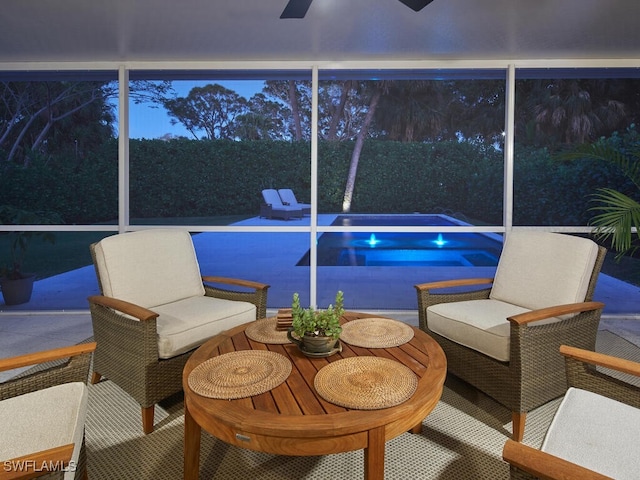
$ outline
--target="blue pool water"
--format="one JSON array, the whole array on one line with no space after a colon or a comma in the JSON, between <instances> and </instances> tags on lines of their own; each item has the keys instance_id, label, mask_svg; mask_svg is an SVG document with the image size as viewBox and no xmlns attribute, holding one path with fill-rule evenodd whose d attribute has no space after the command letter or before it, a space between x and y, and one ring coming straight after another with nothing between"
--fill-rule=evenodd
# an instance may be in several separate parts
<instances>
[{"instance_id":1,"label":"blue pool water","mask_svg":"<svg viewBox=\"0 0 640 480\"><path fill-rule=\"evenodd\" d=\"M399 233L375 232L375 226L446 226L465 225L449 217L438 215L416 215L347 215L338 216L331 226L372 226L372 232L325 232L319 237L317 246L318 266L476 266L496 266L502 247L502 242L495 236L478 233L397 232ZM309 266L309 251L297 262L298 266Z\"/></svg>"}]
</instances>

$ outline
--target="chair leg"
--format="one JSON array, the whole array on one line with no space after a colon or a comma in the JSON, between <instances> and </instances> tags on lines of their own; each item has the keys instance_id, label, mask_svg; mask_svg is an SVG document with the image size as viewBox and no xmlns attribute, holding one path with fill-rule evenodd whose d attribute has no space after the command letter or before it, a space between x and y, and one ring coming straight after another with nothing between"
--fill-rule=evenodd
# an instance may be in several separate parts
<instances>
[{"instance_id":1,"label":"chair leg","mask_svg":"<svg viewBox=\"0 0 640 480\"><path fill-rule=\"evenodd\" d=\"M79 478L82 480L88 480L88 474L86 466L85 466L80 474Z\"/></svg>"},{"instance_id":2,"label":"chair leg","mask_svg":"<svg viewBox=\"0 0 640 480\"><path fill-rule=\"evenodd\" d=\"M155 405L151 405L150 407L142 407L142 420L143 430L145 434L153 433L154 427L154 409Z\"/></svg>"},{"instance_id":3,"label":"chair leg","mask_svg":"<svg viewBox=\"0 0 640 480\"><path fill-rule=\"evenodd\" d=\"M517 442L521 442L523 439L527 412L512 412L512 439Z\"/></svg>"},{"instance_id":4,"label":"chair leg","mask_svg":"<svg viewBox=\"0 0 640 480\"><path fill-rule=\"evenodd\" d=\"M100 373L94 371L92 374L91 380L91 384L95 384L99 382L102 376Z\"/></svg>"}]
</instances>

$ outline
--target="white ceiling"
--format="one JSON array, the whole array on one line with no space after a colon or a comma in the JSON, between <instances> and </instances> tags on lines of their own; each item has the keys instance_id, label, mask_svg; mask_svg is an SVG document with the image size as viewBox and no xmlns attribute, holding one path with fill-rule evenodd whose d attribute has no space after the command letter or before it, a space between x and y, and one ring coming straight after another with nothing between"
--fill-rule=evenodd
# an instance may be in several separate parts
<instances>
[{"instance_id":1,"label":"white ceiling","mask_svg":"<svg viewBox=\"0 0 640 480\"><path fill-rule=\"evenodd\" d=\"M537 59L640 58L640 0L436 0L417 13L396 0L314 0L304 19L279 19L288 0L3 0L0 4L0 62L97 62L295 60L305 61L491 59Z\"/></svg>"}]
</instances>

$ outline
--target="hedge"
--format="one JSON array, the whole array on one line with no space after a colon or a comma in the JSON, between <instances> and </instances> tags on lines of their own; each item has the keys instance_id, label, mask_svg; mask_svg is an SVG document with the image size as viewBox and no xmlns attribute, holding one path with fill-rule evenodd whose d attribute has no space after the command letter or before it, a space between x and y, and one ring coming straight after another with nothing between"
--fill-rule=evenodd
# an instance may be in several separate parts
<instances>
[{"instance_id":1,"label":"hedge","mask_svg":"<svg viewBox=\"0 0 640 480\"><path fill-rule=\"evenodd\" d=\"M258 214L263 188L293 188L300 201L308 201L310 193L310 143L303 142L249 141L238 142L223 140L200 141L178 139L174 140L130 140L130 197L132 218L208 217L233 215L254 216ZM428 144L368 140L365 144L360 158L351 213L449 212L478 223L501 224L503 205L503 152L487 145L450 141ZM118 209L117 140L111 140L83 158L35 158L28 168L5 167L2 173L4 186L0 191L0 204L9 204L32 210L56 210L68 224L90 224L116 221ZM544 225L586 225L589 218L589 195L602 186L626 187L624 178L609 164L591 161L558 162L545 149L517 148L515 157L514 220L515 224ZM340 212L353 146L352 142L320 142L318 156L318 208L320 212Z\"/></svg>"}]
</instances>

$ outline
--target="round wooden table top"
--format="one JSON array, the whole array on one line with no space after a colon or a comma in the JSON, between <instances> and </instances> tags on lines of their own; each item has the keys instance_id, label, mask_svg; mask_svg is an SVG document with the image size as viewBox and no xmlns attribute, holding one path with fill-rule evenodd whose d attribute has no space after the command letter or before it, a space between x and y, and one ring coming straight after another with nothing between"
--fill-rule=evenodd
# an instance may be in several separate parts
<instances>
[{"instance_id":1,"label":"round wooden table top","mask_svg":"<svg viewBox=\"0 0 640 480\"><path fill-rule=\"evenodd\" d=\"M414 327L414 337L405 344L390 348L364 348L342 343L342 351L331 356L319 358L306 356L293 344L266 344L252 340L244 334L248 324L244 324L214 337L197 349L185 365L183 379L186 409L195 423L217 438L237 446L270 453L288 455L323 455L371 447L370 432L380 430L382 443L403 433L418 428L440 399L446 374L446 358L440 346L427 334ZM361 410L344 408L326 401L314 390L314 377L321 368L336 360L356 356L372 356L392 359L406 366L416 374L418 383L415 393L401 404L387 408L372 410ZM286 381L268 392L245 398L231 400L210 398L196 394L188 385L188 377L195 367L215 356L241 350L268 350L282 354L291 361L292 369ZM348 311L343 317L344 321L378 316Z\"/></svg>"}]
</instances>

